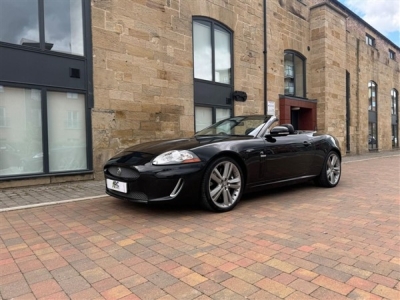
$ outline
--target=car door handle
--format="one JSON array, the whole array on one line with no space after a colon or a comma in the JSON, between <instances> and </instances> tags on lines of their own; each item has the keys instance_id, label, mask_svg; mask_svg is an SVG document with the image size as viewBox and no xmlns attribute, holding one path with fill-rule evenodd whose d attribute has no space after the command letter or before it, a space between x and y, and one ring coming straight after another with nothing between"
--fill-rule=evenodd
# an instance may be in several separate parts
<instances>
[{"instance_id":1,"label":"car door handle","mask_svg":"<svg viewBox=\"0 0 400 300\"><path fill-rule=\"evenodd\" d=\"M303 144L305 144L303 145L307 147L311 145L311 143L307 141L304 141Z\"/></svg>"}]
</instances>

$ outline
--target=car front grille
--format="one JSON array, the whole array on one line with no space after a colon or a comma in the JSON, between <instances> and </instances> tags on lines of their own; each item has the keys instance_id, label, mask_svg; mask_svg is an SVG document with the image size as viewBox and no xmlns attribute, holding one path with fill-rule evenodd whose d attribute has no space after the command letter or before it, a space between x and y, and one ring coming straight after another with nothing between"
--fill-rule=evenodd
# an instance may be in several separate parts
<instances>
[{"instance_id":1,"label":"car front grille","mask_svg":"<svg viewBox=\"0 0 400 300\"><path fill-rule=\"evenodd\" d=\"M145 193L139 192L131 192L130 195L134 200L147 201L148 199L147 195Z\"/></svg>"},{"instance_id":2,"label":"car front grille","mask_svg":"<svg viewBox=\"0 0 400 300\"><path fill-rule=\"evenodd\" d=\"M131 180L135 180L139 178L140 177L140 173L135 169L126 168L114 166L112 166L108 168L109 175L110 174L116 177L129 179Z\"/></svg>"}]
</instances>

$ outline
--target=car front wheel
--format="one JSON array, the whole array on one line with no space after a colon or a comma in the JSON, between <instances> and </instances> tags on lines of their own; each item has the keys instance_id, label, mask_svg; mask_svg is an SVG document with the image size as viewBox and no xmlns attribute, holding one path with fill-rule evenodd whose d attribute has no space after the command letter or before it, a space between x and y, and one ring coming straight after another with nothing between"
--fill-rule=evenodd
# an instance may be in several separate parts
<instances>
[{"instance_id":1,"label":"car front wheel","mask_svg":"<svg viewBox=\"0 0 400 300\"><path fill-rule=\"evenodd\" d=\"M321 172L321 173L317 179L317 183L321 186L326 187L335 187L339 182L341 174L341 160L339 156L336 152L332 151L330 151L327 156L325 160L323 168Z\"/></svg>"},{"instance_id":2,"label":"car front wheel","mask_svg":"<svg viewBox=\"0 0 400 300\"><path fill-rule=\"evenodd\" d=\"M202 193L201 200L204 207L209 210L219 212L225 212L234 208L239 201L242 195L244 187L243 173L240 167L236 161L228 157L221 157L210 164L205 173L202 183Z\"/></svg>"}]
</instances>

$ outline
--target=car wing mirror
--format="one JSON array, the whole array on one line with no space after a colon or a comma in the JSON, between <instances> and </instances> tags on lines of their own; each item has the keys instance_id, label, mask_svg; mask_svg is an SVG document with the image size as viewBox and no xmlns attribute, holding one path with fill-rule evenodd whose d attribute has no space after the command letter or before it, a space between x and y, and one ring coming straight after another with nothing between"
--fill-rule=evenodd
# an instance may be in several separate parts
<instances>
[{"instance_id":1,"label":"car wing mirror","mask_svg":"<svg viewBox=\"0 0 400 300\"><path fill-rule=\"evenodd\" d=\"M270 132L270 133L266 135L269 136L273 137L280 136L285 136L289 135L289 129L287 127L283 126L275 126Z\"/></svg>"}]
</instances>

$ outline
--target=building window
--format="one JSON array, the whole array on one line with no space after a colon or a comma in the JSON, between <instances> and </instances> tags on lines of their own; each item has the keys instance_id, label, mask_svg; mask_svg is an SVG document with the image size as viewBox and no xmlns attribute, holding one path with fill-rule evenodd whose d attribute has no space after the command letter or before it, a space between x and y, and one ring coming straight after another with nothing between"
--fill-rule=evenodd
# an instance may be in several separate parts
<instances>
[{"instance_id":1,"label":"building window","mask_svg":"<svg viewBox=\"0 0 400 300\"><path fill-rule=\"evenodd\" d=\"M366 44L373 47L375 46L375 38L374 38L368 34L366 34Z\"/></svg>"},{"instance_id":2,"label":"building window","mask_svg":"<svg viewBox=\"0 0 400 300\"><path fill-rule=\"evenodd\" d=\"M397 90L392 88L391 93L391 115L392 139L392 147L394 148L398 148L399 146L398 124L398 104L399 94Z\"/></svg>"},{"instance_id":3,"label":"building window","mask_svg":"<svg viewBox=\"0 0 400 300\"><path fill-rule=\"evenodd\" d=\"M290 96L300 97L304 98L306 94L305 87L305 58L301 55L295 52L291 51L285 51L284 56L284 94Z\"/></svg>"},{"instance_id":4,"label":"building window","mask_svg":"<svg viewBox=\"0 0 400 300\"><path fill-rule=\"evenodd\" d=\"M372 81L370 81L368 85L369 89L369 106L368 110L371 111L376 111L377 98L376 89L376 83Z\"/></svg>"},{"instance_id":5,"label":"building window","mask_svg":"<svg viewBox=\"0 0 400 300\"><path fill-rule=\"evenodd\" d=\"M43 50L48 50L84 56L82 0L2 0L0 3L0 41L30 47L39 48ZM43 23L44 28L41 27Z\"/></svg>"},{"instance_id":6,"label":"building window","mask_svg":"<svg viewBox=\"0 0 400 300\"><path fill-rule=\"evenodd\" d=\"M67 129L78 129L79 127L79 112L77 111L67 111L67 115L66 126Z\"/></svg>"},{"instance_id":7,"label":"building window","mask_svg":"<svg viewBox=\"0 0 400 300\"><path fill-rule=\"evenodd\" d=\"M37 110L42 108L41 99L36 97L41 91L36 89L14 88L3 86L3 91L0 95L0 105L2 108L4 120L6 127L0 127L0 177L5 176L38 173L43 172L43 148L42 129L38 127L36 122ZM0 123L1 121L1 109L0 111Z\"/></svg>"},{"instance_id":8,"label":"building window","mask_svg":"<svg viewBox=\"0 0 400 300\"><path fill-rule=\"evenodd\" d=\"M195 79L200 79L219 83L230 84L231 82L231 33L214 23L202 21L194 21L193 26L194 67L194 75Z\"/></svg>"},{"instance_id":9,"label":"building window","mask_svg":"<svg viewBox=\"0 0 400 300\"><path fill-rule=\"evenodd\" d=\"M232 31L222 24L216 21L206 18L198 17L193 20L193 49L194 71L194 92L195 112L195 132L201 130L219 120L231 116L232 112L232 102L227 100L231 97L233 87L232 58L233 49L232 36Z\"/></svg>"},{"instance_id":10,"label":"building window","mask_svg":"<svg viewBox=\"0 0 400 300\"><path fill-rule=\"evenodd\" d=\"M369 127L368 146L369 150L374 150L378 149L378 138L377 131L378 133L377 122L377 86L375 82L371 80L368 84L369 95L368 116Z\"/></svg>"},{"instance_id":11,"label":"building window","mask_svg":"<svg viewBox=\"0 0 400 300\"><path fill-rule=\"evenodd\" d=\"M377 124L374 122L369 122L369 133L368 142L369 150L372 150L377 149Z\"/></svg>"},{"instance_id":12,"label":"building window","mask_svg":"<svg viewBox=\"0 0 400 300\"><path fill-rule=\"evenodd\" d=\"M52 172L76 170L87 169L86 148L85 108L85 96L77 93L78 99L69 99L68 93L56 92L47 92L47 99L48 126L49 152L49 171ZM65 123L63 116L68 116Z\"/></svg>"},{"instance_id":13,"label":"building window","mask_svg":"<svg viewBox=\"0 0 400 300\"><path fill-rule=\"evenodd\" d=\"M6 116L6 111L5 107L0 107L0 127L7 127L8 125L8 118Z\"/></svg>"},{"instance_id":14,"label":"building window","mask_svg":"<svg viewBox=\"0 0 400 300\"><path fill-rule=\"evenodd\" d=\"M0 124L5 123L6 127L0 126L0 177L16 176L27 174L37 174L84 170L88 170L87 155L87 139L85 109L86 97L82 94L76 94L78 99L70 99L65 92L46 92L42 90L23 88L19 88L3 86L3 91L0 95ZM42 100L46 100L47 112L43 109ZM47 130L43 131L42 124L47 126ZM46 115L44 121L41 115Z\"/></svg>"},{"instance_id":15,"label":"building window","mask_svg":"<svg viewBox=\"0 0 400 300\"><path fill-rule=\"evenodd\" d=\"M396 58L396 54L395 56L396 53L393 51L389 49L389 58L393 60L397 59Z\"/></svg>"}]
</instances>

